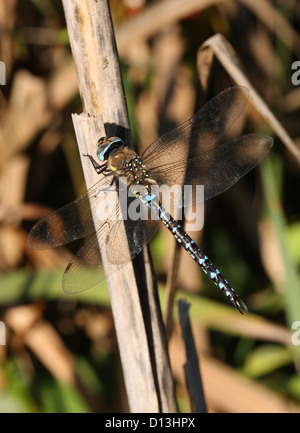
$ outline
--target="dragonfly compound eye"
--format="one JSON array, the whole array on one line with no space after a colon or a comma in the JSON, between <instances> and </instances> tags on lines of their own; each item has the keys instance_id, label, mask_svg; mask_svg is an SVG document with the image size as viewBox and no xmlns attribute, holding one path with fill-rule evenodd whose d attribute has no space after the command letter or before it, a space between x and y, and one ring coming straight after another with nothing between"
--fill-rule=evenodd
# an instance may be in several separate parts
<instances>
[{"instance_id":1,"label":"dragonfly compound eye","mask_svg":"<svg viewBox=\"0 0 300 433\"><path fill-rule=\"evenodd\" d=\"M103 137L98 140L97 144L98 148L97 151L97 155L100 161L103 162L108 159L111 154L112 150L120 149L124 148L124 143L122 139L118 137L114 137L106 138L108 137Z\"/></svg>"}]
</instances>

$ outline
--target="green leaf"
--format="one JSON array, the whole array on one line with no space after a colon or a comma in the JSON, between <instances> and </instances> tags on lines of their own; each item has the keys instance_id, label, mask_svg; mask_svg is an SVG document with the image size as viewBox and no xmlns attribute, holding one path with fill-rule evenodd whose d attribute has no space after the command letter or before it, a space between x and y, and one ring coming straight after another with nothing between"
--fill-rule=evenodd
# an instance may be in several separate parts
<instances>
[{"instance_id":1,"label":"green leaf","mask_svg":"<svg viewBox=\"0 0 300 433\"><path fill-rule=\"evenodd\" d=\"M275 345L269 345L261 346L253 350L248 356L244 365L243 372L252 377L256 377L268 374L279 368L284 366L293 362L293 352L291 348Z\"/></svg>"}]
</instances>

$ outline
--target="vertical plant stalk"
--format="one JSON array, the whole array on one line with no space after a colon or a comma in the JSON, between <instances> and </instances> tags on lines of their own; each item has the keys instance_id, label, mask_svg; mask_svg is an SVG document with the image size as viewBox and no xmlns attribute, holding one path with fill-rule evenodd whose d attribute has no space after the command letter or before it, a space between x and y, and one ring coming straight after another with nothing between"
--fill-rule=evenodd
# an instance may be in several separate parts
<instances>
[{"instance_id":1,"label":"vertical plant stalk","mask_svg":"<svg viewBox=\"0 0 300 433\"><path fill-rule=\"evenodd\" d=\"M205 41L200 47L197 54L197 68L200 85L205 92L208 86L211 73L215 63L216 58L223 68L237 85L244 86L250 90L250 96L249 103L262 117L271 127L294 157L299 165L300 163L300 151L288 133L283 127L281 123L265 103L256 90L249 79L248 79L237 54L232 46L222 34L216 34Z\"/></svg>"},{"instance_id":2,"label":"vertical plant stalk","mask_svg":"<svg viewBox=\"0 0 300 433\"><path fill-rule=\"evenodd\" d=\"M130 132L125 99L110 13L107 0L92 1L63 0L63 3L72 51L77 71L80 93L85 113L72 116L87 187L91 187L100 177L82 155L88 153L94 155L98 138L105 135L120 136L127 144L130 139ZM141 272L143 283L136 279L133 264L129 263L118 271L109 276L107 280L118 341L129 405L132 412L177 412L177 407L173 380L171 373L164 330L156 287L153 282L151 264L147 249L145 249ZM95 215L94 220L96 230L98 222Z\"/></svg>"},{"instance_id":3,"label":"vertical plant stalk","mask_svg":"<svg viewBox=\"0 0 300 433\"><path fill-rule=\"evenodd\" d=\"M192 412L201 413L207 413L206 404L200 370L198 357L195 344L189 316L189 312L190 304L181 299L178 302L178 309L181 329L186 351L186 357L187 361L185 365L185 369L187 384L191 399Z\"/></svg>"},{"instance_id":4,"label":"vertical plant stalk","mask_svg":"<svg viewBox=\"0 0 300 433\"><path fill-rule=\"evenodd\" d=\"M181 247L179 243L174 238L171 253L171 265L170 269L167 274L166 291L166 299L164 317L167 339L169 339L172 333L173 323L173 309L175 300L176 292L176 282L179 268L180 260L180 251Z\"/></svg>"}]
</instances>

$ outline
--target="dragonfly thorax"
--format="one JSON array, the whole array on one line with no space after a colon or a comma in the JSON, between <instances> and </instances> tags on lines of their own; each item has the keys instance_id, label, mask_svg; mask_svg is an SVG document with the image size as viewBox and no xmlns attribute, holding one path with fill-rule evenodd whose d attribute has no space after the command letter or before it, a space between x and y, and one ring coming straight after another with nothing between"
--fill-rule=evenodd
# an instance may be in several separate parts
<instances>
[{"instance_id":1,"label":"dragonfly thorax","mask_svg":"<svg viewBox=\"0 0 300 433\"><path fill-rule=\"evenodd\" d=\"M101 137L97 143L98 147L97 151L97 155L101 162L107 161L107 168L119 176L127 177L127 182L128 186L135 184L144 184L147 178L147 185L149 182L149 168L144 164L142 160L137 154L137 153L124 144L123 140L117 137Z\"/></svg>"},{"instance_id":2,"label":"dragonfly thorax","mask_svg":"<svg viewBox=\"0 0 300 433\"><path fill-rule=\"evenodd\" d=\"M109 158L116 150L121 149L125 147L125 145L122 139L118 137L103 137L98 140L97 144L98 148L97 151L97 155L100 161L103 162Z\"/></svg>"},{"instance_id":3,"label":"dragonfly thorax","mask_svg":"<svg viewBox=\"0 0 300 433\"><path fill-rule=\"evenodd\" d=\"M108 159L109 168L119 176L127 177L128 186L135 184L140 184L149 183L149 168L145 165L140 157L133 150L128 147L124 147L124 148L116 150Z\"/></svg>"}]
</instances>

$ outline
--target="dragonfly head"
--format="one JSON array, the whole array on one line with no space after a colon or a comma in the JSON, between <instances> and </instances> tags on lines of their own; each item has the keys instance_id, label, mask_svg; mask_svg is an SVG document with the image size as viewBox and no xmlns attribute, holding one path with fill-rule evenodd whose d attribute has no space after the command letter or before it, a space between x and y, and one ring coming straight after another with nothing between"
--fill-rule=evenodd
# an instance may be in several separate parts
<instances>
[{"instance_id":1,"label":"dragonfly head","mask_svg":"<svg viewBox=\"0 0 300 433\"><path fill-rule=\"evenodd\" d=\"M125 147L124 143L122 139L118 137L109 137L111 138L105 137L103 137L98 140L97 144L98 148L97 151L97 155L100 161L103 162L108 159L112 151L117 149L121 149Z\"/></svg>"}]
</instances>

